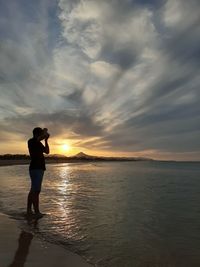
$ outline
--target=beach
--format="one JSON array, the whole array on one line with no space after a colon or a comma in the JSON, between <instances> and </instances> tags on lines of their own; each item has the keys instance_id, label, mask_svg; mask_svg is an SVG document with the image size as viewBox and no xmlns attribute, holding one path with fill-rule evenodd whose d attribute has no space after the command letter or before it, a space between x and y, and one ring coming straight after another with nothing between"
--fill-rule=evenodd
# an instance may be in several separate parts
<instances>
[{"instance_id":1,"label":"beach","mask_svg":"<svg viewBox=\"0 0 200 267\"><path fill-rule=\"evenodd\" d=\"M87 162L75 164L67 163L57 164L49 164L45 173L41 195L41 212L46 214L42 219L28 223L25 217L27 194L30 188L30 180L28 172L28 165L0 166L0 219L1 223L0 232L0 258L1 266L11 267L64 266L91 266L87 262L99 267L166 266L198 267L200 262L199 249L200 245L199 236L199 206L200 196L199 192L200 184L199 178L200 172L200 163L170 162L144 162L139 162Z\"/></svg>"},{"instance_id":2,"label":"beach","mask_svg":"<svg viewBox=\"0 0 200 267\"><path fill-rule=\"evenodd\" d=\"M0 258L1 266L18 267L23 267L24 265L27 267L58 267L68 267L66 266L75 267L92 267L93 265L89 264L82 258L78 255L59 246L45 241L37 237L33 233L20 229L17 221L2 213L0 213L0 237L1 235L0 244ZM0 166L25 165L29 164L31 160L0 160Z\"/></svg>"},{"instance_id":3,"label":"beach","mask_svg":"<svg viewBox=\"0 0 200 267\"><path fill-rule=\"evenodd\" d=\"M10 267L24 267L22 266L31 267L70 267L91 267L92 265L88 264L86 261L76 254L71 252L64 248L54 244L45 241L35 236L34 232L30 232L26 230L22 230L18 225L17 221L1 213L0 214L0 220L1 224L0 229L0 258L1 266Z\"/></svg>"}]
</instances>

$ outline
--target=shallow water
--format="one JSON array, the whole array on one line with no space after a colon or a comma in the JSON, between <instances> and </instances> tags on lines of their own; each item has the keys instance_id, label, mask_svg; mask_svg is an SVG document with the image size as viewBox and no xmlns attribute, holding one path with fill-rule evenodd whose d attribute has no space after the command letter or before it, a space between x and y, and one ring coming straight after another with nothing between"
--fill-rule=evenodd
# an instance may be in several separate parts
<instances>
[{"instance_id":1,"label":"shallow water","mask_svg":"<svg viewBox=\"0 0 200 267\"><path fill-rule=\"evenodd\" d=\"M45 174L41 196L41 210L48 214L37 223L37 234L50 241L74 250L98 266L118 267L147 267L160 266L169 267L190 266L195 267L200 265L200 206L200 163L140 162L99 162L97 163L72 163L48 165ZM9 166L0 168L0 207L2 211L20 219L20 215L25 211L27 193L29 188L28 166ZM25 225L23 219L21 225Z\"/></svg>"}]
</instances>

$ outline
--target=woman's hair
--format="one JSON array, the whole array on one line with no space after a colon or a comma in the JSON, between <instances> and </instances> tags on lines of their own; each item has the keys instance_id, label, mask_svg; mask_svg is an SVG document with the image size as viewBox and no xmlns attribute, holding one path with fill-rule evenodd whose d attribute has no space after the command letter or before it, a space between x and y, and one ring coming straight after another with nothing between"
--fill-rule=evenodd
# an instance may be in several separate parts
<instances>
[{"instance_id":1,"label":"woman's hair","mask_svg":"<svg viewBox=\"0 0 200 267\"><path fill-rule=\"evenodd\" d=\"M43 129L39 127L37 127L33 129L33 136L35 137L39 136L43 134Z\"/></svg>"}]
</instances>

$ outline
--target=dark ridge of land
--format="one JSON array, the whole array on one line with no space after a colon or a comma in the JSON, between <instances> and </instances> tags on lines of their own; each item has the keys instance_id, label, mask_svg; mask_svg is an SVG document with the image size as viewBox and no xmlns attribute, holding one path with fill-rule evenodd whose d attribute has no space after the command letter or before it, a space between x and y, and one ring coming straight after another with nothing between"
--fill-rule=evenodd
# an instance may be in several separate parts
<instances>
[{"instance_id":1,"label":"dark ridge of land","mask_svg":"<svg viewBox=\"0 0 200 267\"><path fill-rule=\"evenodd\" d=\"M82 152L81 152L77 154L76 155L67 157L67 156L55 154L51 155L46 155L45 157L47 165L49 163L62 163L77 162L96 161L137 161L148 160L152 160L152 159L136 157L112 157L94 156L88 155ZM30 162L30 156L25 154L3 154L5 155L0 155L0 166L12 165L25 164L29 164Z\"/></svg>"}]
</instances>

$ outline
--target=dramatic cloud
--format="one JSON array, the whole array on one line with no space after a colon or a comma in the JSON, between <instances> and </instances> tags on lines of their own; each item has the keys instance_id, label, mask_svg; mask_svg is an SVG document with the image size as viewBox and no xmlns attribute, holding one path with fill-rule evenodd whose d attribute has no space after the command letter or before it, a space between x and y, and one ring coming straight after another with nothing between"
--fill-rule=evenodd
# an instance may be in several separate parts
<instances>
[{"instance_id":1,"label":"dramatic cloud","mask_svg":"<svg viewBox=\"0 0 200 267\"><path fill-rule=\"evenodd\" d=\"M200 155L200 143L199 139L200 129L200 77L199 73L200 51L200 5L198 0L133 1L129 0L122 1L116 0L111 1L101 0L63 0L55 1L45 0L29 2L22 0L17 2L7 1L1 4L0 35L1 40L0 49L0 88L1 134L0 141L3 145L4 153L9 152L16 150L13 140L24 146L19 152L25 150L25 141L30 136L32 128L37 125L46 126L51 130L53 143L62 138L73 140L73 144L82 149L88 149L93 153L123 155L138 155L151 156L155 158L164 158L196 160ZM5 142L9 143L6 151Z\"/></svg>"}]
</instances>

